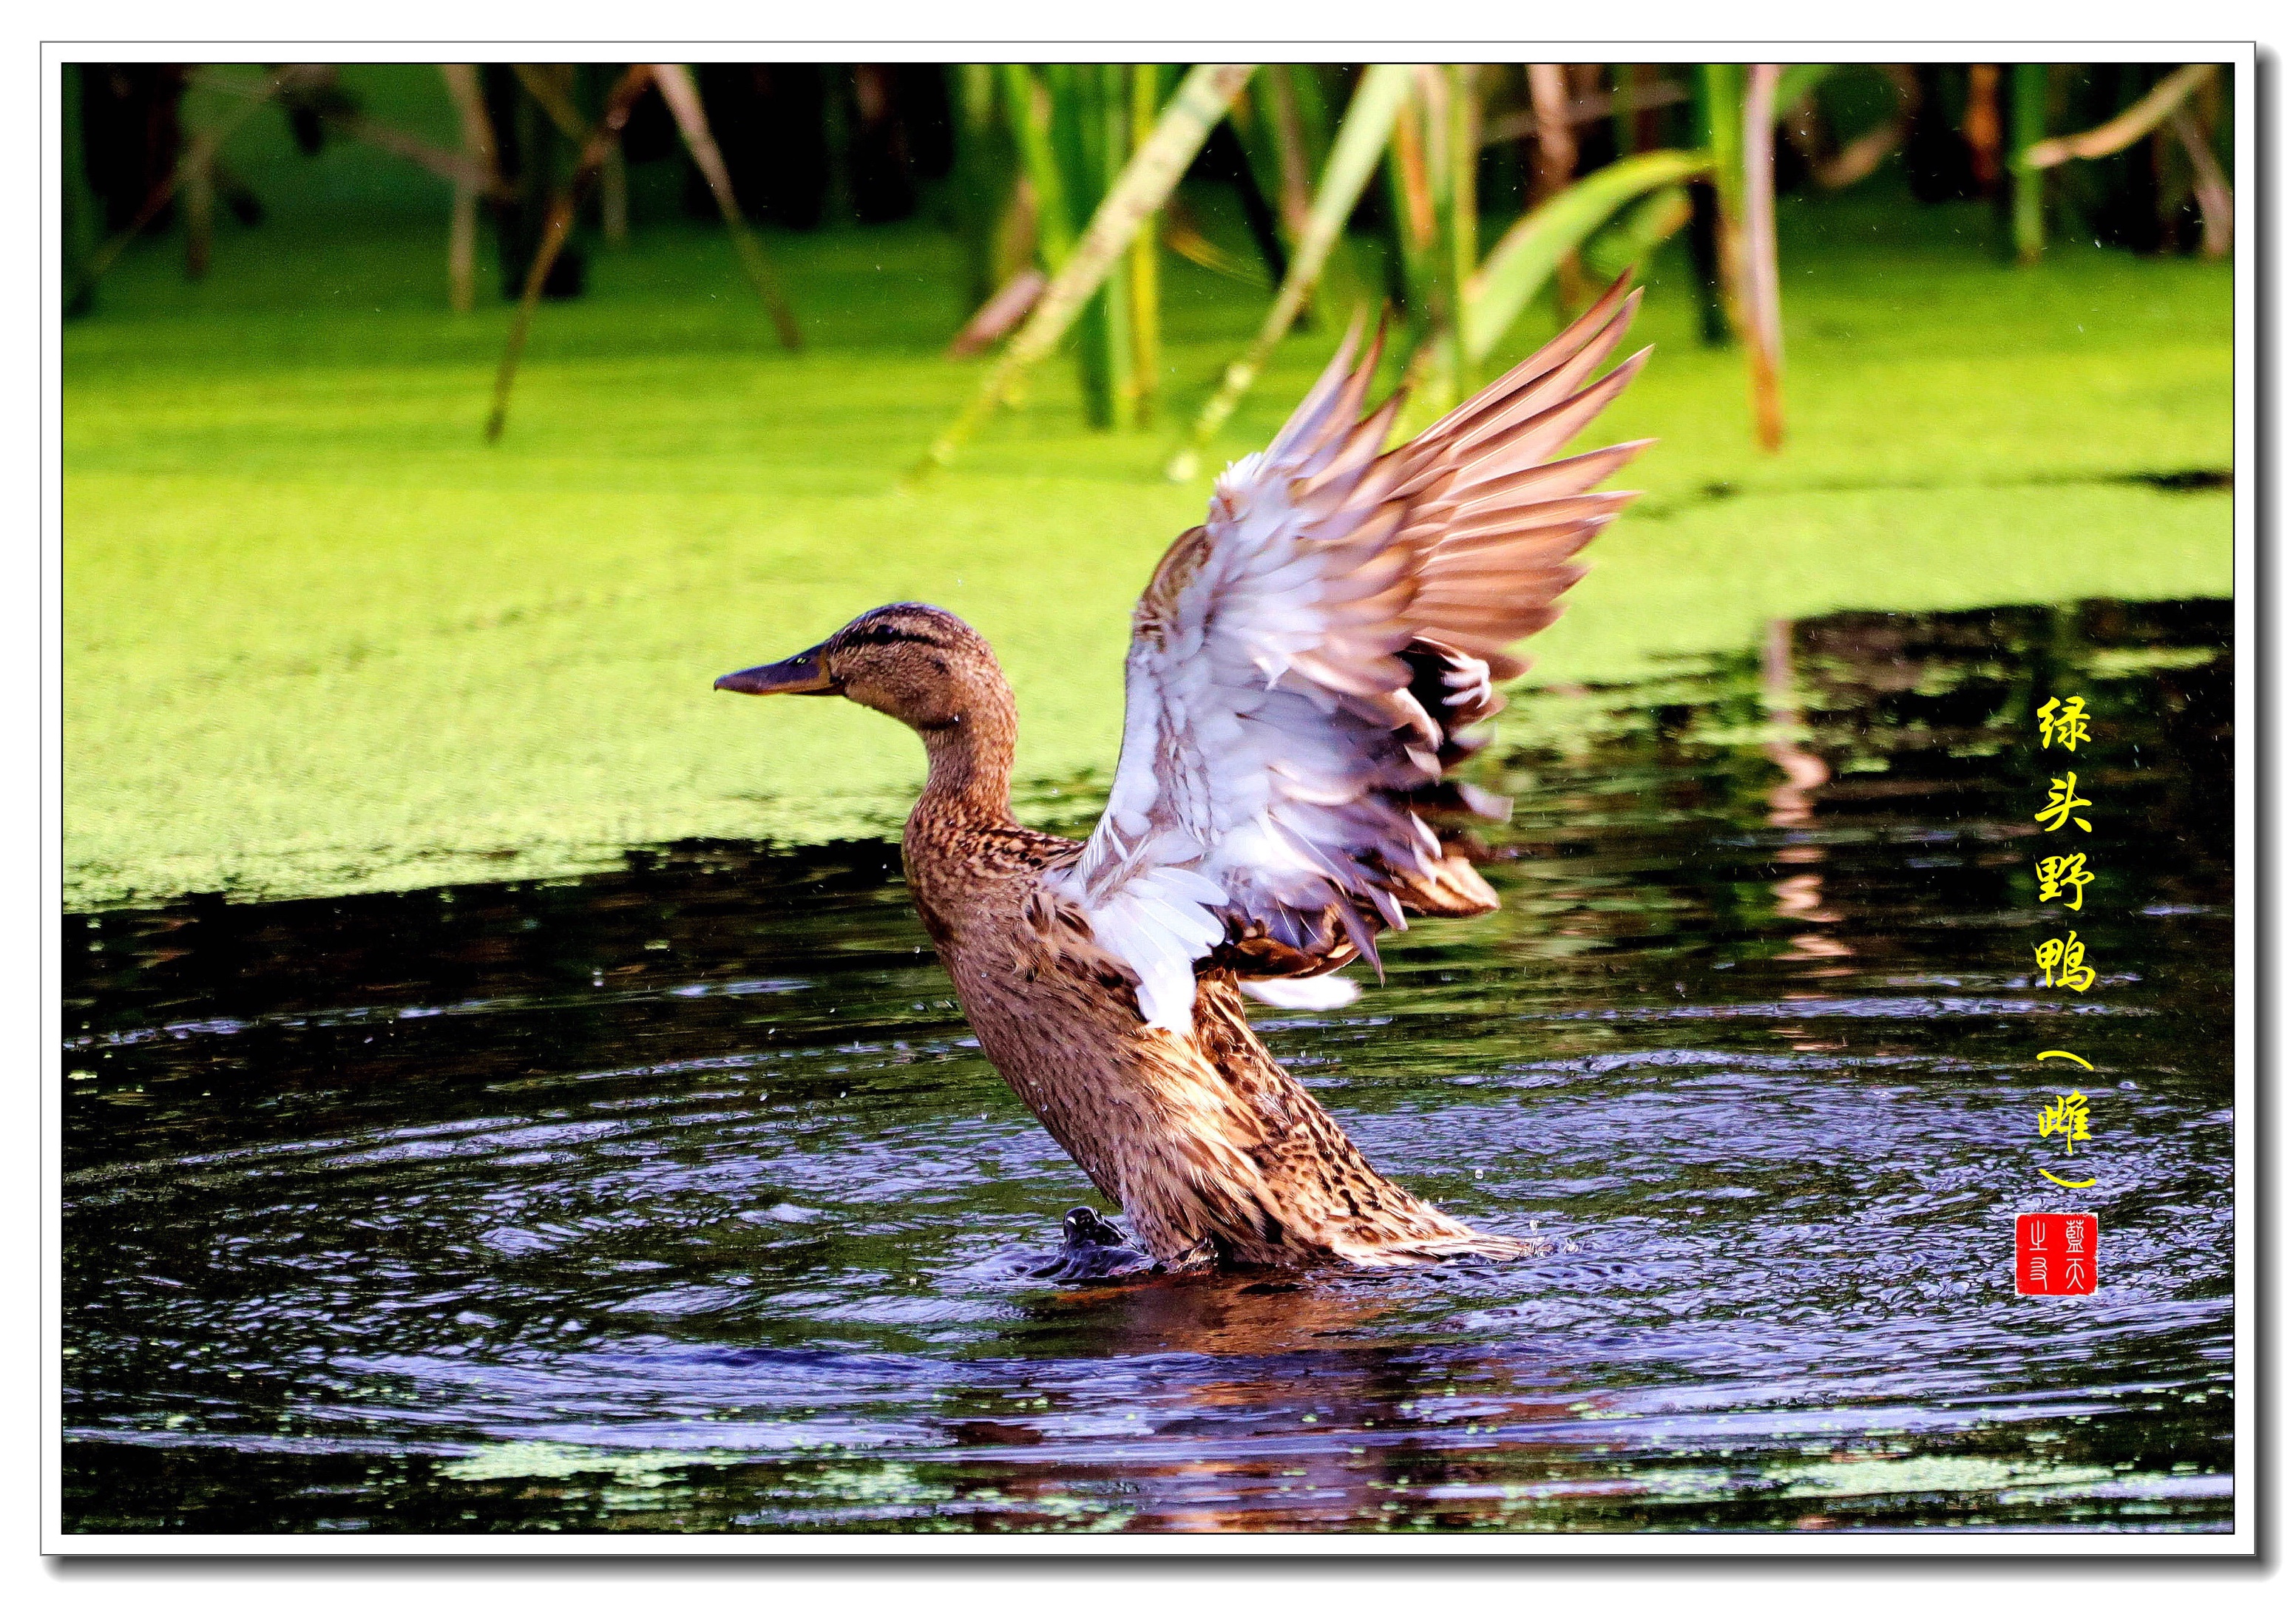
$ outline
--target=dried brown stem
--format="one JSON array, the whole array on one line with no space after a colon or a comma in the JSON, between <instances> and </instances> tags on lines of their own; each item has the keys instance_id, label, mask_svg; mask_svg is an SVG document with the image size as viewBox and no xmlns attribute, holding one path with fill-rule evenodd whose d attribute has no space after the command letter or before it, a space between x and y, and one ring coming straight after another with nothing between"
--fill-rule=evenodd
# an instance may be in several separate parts
<instances>
[{"instance_id":1,"label":"dried brown stem","mask_svg":"<svg viewBox=\"0 0 2296 1597\"><path fill-rule=\"evenodd\" d=\"M128 225L106 241L89 258L78 280L69 286L62 299L67 305L85 295L93 283L114 265L130 242L165 209L195 166L211 162L223 143L261 108L289 89L328 70L303 64L289 64L273 70L257 88L248 92L238 115L194 135L184 156L162 180L155 184Z\"/></svg>"},{"instance_id":2,"label":"dried brown stem","mask_svg":"<svg viewBox=\"0 0 2296 1597\"><path fill-rule=\"evenodd\" d=\"M1817 166L1812 174L1822 186L1832 190L1849 187L1871 174L1906 137L1919 94L1918 81L1908 67L1892 64L1878 68L1890 81L1898 98L1897 114L1845 144L1832 160Z\"/></svg>"},{"instance_id":3,"label":"dried brown stem","mask_svg":"<svg viewBox=\"0 0 2296 1597\"><path fill-rule=\"evenodd\" d=\"M1622 111L1639 114L1684 102L1689 97L1682 86L1653 78L1636 83L1624 91L1614 90L1567 97L1562 106L1563 119L1573 127L1607 119ZM1480 142L1485 145L1524 140L1535 135L1539 120L1536 107L1492 116L1483 125Z\"/></svg>"},{"instance_id":4,"label":"dried brown stem","mask_svg":"<svg viewBox=\"0 0 2296 1597\"><path fill-rule=\"evenodd\" d=\"M2233 244L2234 200L2229 184L2189 105L2180 105L2168 120L2193 167L2194 194L2202 214L2202 251L2212 259L2228 256Z\"/></svg>"},{"instance_id":5,"label":"dried brown stem","mask_svg":"<svg viewBox=\"0 0 2296 1597\"><path fill-rule=\"evenodd\" d=\"M1542 202L1569 185L1575 169L1577 154L1576 142L1569 112L1569 92L1562 65L1544 63L1526 65L1537 145L1536 202Z\"/></svg>"},{"instance_id":6,"label":"dried brown stem","mask_svg":"<svg viewBox=\"0 0 2296 1597\"><path fill-rule=\"evenodd\" d=\"M589 131L582 116L560 84L540 65L530 63L514 63L512 69L519 82L542 108L562 135L579 147Z\"/></svg>"},{"instance_id":7,"label":"dried brown stem","mask_svg":"<svg viewBox=\"0 0 2296 1597\"><path fill-rule=\"evenodd\" d=\"M1782 66L1769 63L1751 66L1744 102L1743 290L1751 383L1758 442L1766 452L1776 452L1784 441L1781 384L1782 325L1775 220L1775 102Z\"/></svg>"},{"instance_id":8,"label":"dried brown stem","mask_svg":"<svg viewBox=\"0 0 2296 1597\"><path fill-rule=\"evenodd\" d=\"M684 64L659 63L652 68L655 79L693 158L703 174L724 219L740 262L775 323L782 344L794 351L802 347L800 330L770 264L742 217L728 171L710 128L691 74Z\"/></svg>"},{"instance_id":9,"label":"dried brown stem","mask_svg":"<svg viewBox=\"0 0 2296 1597\"><path fill-rule=\"evenodd\" d=\"M2193 93L2218 72L2216 62L2185 65L2165 78L2133 106L2103 124L2079 134L2041 141L2021 153L2025 164L2045 169L2072 159L2098 159L2120 152L2158 128Z\"/></svg>"},{"instance_id":10,"label":"dried brown stem","mask_svg":"<svg viewBox=\"0 0 2296 1597\"><path fill-rule=\"evenodd\" d=\"M1962 131L1971 153L1972 176L1981 187L1989 192L1998 182L2003 169L2003 126L2000 112L2000 68L1996 64L1978 63L1969 66L1968 91Z\"/></svg>"},{"instance_id":11,"label":"dried brown stem","mask_svg":"<svg viewBox=\"0 0 2296 1597\"><path fill-rule=\"evenodd\" d=\"M498 370L493 405L484 434L489 443L498 440L505 425L511 389L543 287L570 233L578 207L603 162L605 153L620 134L637 99L654 81L653 70L645 64L629 66L610 94L597 126L588 130L567 188L554 199L528 274L510 338Z\"/></svg>"},{"instance_id":12,"label":"dried brown stem","mask_svg":"<svg viewBox=\"0 0 2296 1597\"><path fill-rule=\"evenodd\" d=\"M985 352L1018 325L1040 298L1048 281L1042 269L1031 266L1015 275L983 303L944 351L945 358L955 360L969 358Z\"/></svg>"},{"instance_id":13,"label":"dried brown stem","mask_svg":"<svg viewBox=\"0 0 2296 1597\"><path fill-rule=\"evenodd\" d=\"M472 310L474 300L475 249L478 207L481 194L498 192L501 185L496 162L492 125L485 108L478 68L472 63L442 63L439 69L457 112L463 159L472 169L456 176L449 240L450 306L458 315Z\"/></svg>"}]
</instances>

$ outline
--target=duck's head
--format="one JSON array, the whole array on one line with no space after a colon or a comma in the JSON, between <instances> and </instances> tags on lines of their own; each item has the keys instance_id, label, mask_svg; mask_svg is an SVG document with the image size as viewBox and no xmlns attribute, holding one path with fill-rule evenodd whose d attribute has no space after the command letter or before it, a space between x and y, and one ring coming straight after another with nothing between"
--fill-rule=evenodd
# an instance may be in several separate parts
<instances>
[{"instance_id":1,"label":"duck's head","mask_svg":"<svg viewBox=\"0 0 2296 1597\"><path fill-rule=\"evenodd\" d=\"M857 617L824 642L780 661L718 677L715 687L744 693L846 697L923 732L954 729L990 707L1010 704L1009 690L988 643L962 619L942 610L921 603L903 602L881 607Z\"/></svg>"}]
</instances>

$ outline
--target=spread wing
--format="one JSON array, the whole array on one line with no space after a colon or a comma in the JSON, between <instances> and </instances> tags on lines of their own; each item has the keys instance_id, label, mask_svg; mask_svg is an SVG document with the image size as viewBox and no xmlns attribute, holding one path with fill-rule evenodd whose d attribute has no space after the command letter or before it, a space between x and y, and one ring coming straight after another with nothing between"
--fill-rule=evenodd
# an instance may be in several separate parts
<instances>
[{"instance_id":1,"label":"spread wing","mask_svg":"<svg viewBox=\"0 0 2296 1597\"><path fill-rule=\"evenodd\" d=\"M1079 856L1047 872L1043 889L1064 920L1082 920L1099 951L1132 970L1143 1016L1153 1027L1188 1031L1199 962L1212 954L1245 979L1313 979L1361 954L1377 966L1374 924L1401 930L1406 911L1472 915L1497 903L1460 848L1432 831L1420 813L1460 802L1493 814L1492 801L1445 778L1484 738L1468 730L1504 703L1491 684L1522 670L1505 647L1548 625L1583 569L1568 562L1632 495L1589 491L1648 441L1551 460L1632 379L1647 349L1589 381L1625 333L1638 303L1623 279L1556 340L1407 444L1380 453L1404 395L1362 416L1379 349L1353 367L1353 332L1267 450L1234 463L1218 482L1207 521L1171 545L1135 610L1122 749L1108 807Z\"/></svg>"}]
</instances>

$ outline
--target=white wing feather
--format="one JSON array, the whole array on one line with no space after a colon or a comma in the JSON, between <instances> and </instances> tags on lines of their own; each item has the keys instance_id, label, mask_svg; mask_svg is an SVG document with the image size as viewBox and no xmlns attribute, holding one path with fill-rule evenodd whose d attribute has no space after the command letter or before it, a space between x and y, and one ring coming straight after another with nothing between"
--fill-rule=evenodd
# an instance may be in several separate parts
<instances>
[{"instance_id":1,"label":"white wing feather","mask_svg":"<svg viewBox=\"0 0 2296 1597\"><path fill-rule=\"evenodd\" d=\"M1132 970L1146 1024L1185 1035L1191 1025L1199 960L1246 936L1300 950L1329 950L1335 921L1357 951L1377 960L1365 913L1400 929L1404 900L1427 908L1449 861L1409 803L1471 746L1456 730L1496 709L1490 666L1519 670L1499 650L1552 618L1554 598L1578 573L1563 562L1628 496L1584 492L1634 450L1616 447L1533 471L1624 384L1638 357L1588 389L1579 385L1622 334L1634 307L1620 283L1579 324L1410 445L1377 454L1399 399L1357 421L1377 351L1350 375L1353 334L1267 451L1236 463L1218 481L1206 525L1175 543L1136 610L1122 749L1106 812L1076 862L1047 872L1046 886L1079 909L1098 947ZM1253 984L1312 1008L1353 983L1320 979Z\"/></svg>"},{"instance_id":2,"label":"white wing feather","mask_svg":"<svg viewBox=\"0 0 2296 1597\"><path fill-rule=\"evenodd\" d=\"M1360 988L1355 981L1344 976L1327 974L1315 977L1242 981L1239 986L1246 997L1272 1007L1319 1011L1342 1007L1360 997Z\"/></svg>"}]
</instances>

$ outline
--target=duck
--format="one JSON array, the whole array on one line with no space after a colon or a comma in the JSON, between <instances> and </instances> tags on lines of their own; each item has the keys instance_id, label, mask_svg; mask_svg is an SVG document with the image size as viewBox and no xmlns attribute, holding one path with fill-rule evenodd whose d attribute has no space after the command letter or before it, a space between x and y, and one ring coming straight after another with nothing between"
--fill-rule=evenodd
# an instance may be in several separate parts
<instances>
[{"instance_id":1,"label":"duck","mask_svg":"<svg viewBox=\"0 0 2296 1597\"><path fill-rule=\"evenodd\" d=\"M1342 1265L1377 1269L1526 1257L1545 1249L1539 1239L1480 1231L1390 1180L1254 1033L1247 1003L1330 1009L1360 996L1349 965L1381 971L1378 938L1420 916L1471 917L1497 907L1467 823L1505 817L1505 804L1456 776L1527 662L1509 651L1551 623L1584 569L1573 558L1634 496L1596 487L1652 440L1561 454L1641 370L1648 347L1603 372L1640 305L1624 275L1556 338L1406 442L1386 449L1407 387L1365 412L1382 345L1354 326L1269 446L1218 477L1205 520L1168 546L1133 610L1121 742L1104 813L1082 840L1021 825L1010 802L1019 725L1014 694L988 640L948 610L910 601L872 608L809 649L717 678L716 688L750 696L840 697L902 721L923 741L928 774L902 832L903 872L915 907L989 1063L1129 1225L1140 1255L1160 1272ZM1087 1208L1067 1218L1069 1234L1108 1249L1122 1236Z\"/></svg>"}]
</instances>

